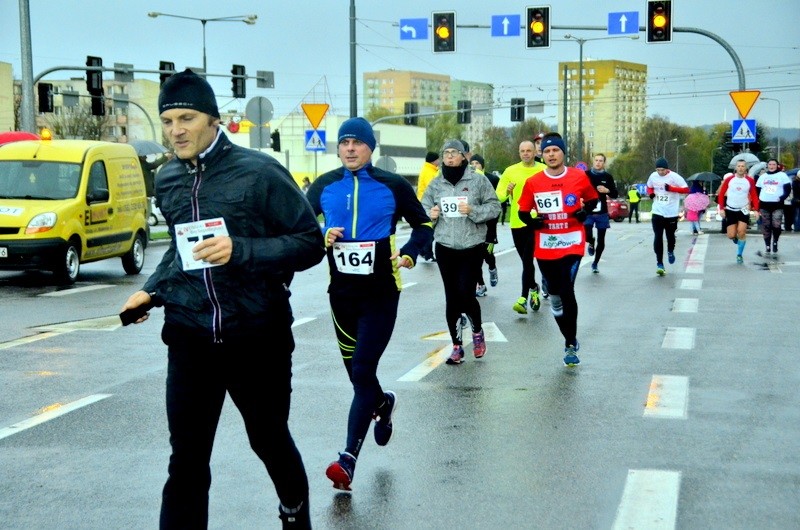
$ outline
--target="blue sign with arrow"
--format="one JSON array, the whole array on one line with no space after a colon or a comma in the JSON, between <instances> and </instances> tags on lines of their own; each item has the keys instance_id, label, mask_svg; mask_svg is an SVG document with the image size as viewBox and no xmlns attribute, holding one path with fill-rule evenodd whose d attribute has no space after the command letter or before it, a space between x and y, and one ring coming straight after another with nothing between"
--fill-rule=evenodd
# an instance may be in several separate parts
<instances>
[{"instance_id":1,"label":"blue sign with arrow","mask_svg":"<svg viewBox=\"0 0 800 530\"><path fill-rule=\"evenodd\" d=\"M633 12L623 12L609 13L608 18L608 35L631 35L638 34L639 30L639 24L638 19L639 13L635 11Z\"/></svg>"},{"instance_id":2,"label":"blue sign with arrow","mask_svg":"<svg viewBox=\"0 0 800 530\"><path fill-rule=\"evenodd\" d=\"M428 40L428 19L422 18L416 19L400 19L400 40Z\"/></svg>"},{"instance_id":3,"label":"blue sign with arrow","mask_svg":"<svg viewBox=\"0 0 800 530\"><path fill-rule=\"evenodd\" d=\"M491 37L506 37L519 36L521 32L521 16L518 14L511 14L507 15L493 15L491 18Z\"/></svg>"}]
</instances>

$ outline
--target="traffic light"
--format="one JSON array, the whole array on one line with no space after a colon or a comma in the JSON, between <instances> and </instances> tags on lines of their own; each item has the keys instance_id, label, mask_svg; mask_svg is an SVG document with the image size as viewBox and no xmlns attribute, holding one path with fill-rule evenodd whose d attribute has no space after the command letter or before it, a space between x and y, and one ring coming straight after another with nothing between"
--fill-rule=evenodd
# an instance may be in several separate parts
<instances>
[{"instance_id":1,"label":"traffic light","mask_svg":"<svg viewBox=\"0 0 800 530\"><path fill-rule=\"evenodd\" d=\"M525 119L525 98L511 98L511 122L523 122Z\"/></svg>"},{"instance_id":2,"label":"traffic light","mask_svg":"<svg viewBox=\"0 0 800 530\"><path fill-rule=\"evenodd\" d=\"M91 96L91 114L94 116L105 116L106 112L105 105L105 99L101 89L101 94Z\"/></svg>"},{"instance_id":3,"label":"traffic light","mask_svg":"<svg viewBox=\"0 0 800 530\"><path fill-rule=\"evenodd\" d=\"M457 124L467 124L471 123L471 100L459 100L457 103L457 107L459 112L457 114Z\"/></svg>"},{"instance_id":4,"label":"traffic light","mask_svg":"<svg viewBox=\"0 0 800 530\"><path fill-rule=\"evenodd\" d=\"M102 70L92 71L94 70L87 70L86 75L86 85L89 93L94 96L103 92L103 74ZM102 60L100 57L91 56L87 56L86 65L88 67L103 67Z\"/></svg>"},{"instance_id":5,"label":"traffic light","mask_svg":"<svg viewBox=\"0 0 800 530\"><path fill-rule=\"evenodd\" d=\"M277 129L270 134L271 142L271 146L274 152L280 152L281 148L280 139L280 134Z\"/></svg>"},{"instance_id":6,"label":"traffic light","mask_svg":"<svg viewBox=\"0 0 800 530\"><path fill-rule=\"evenodd\" d=\"M550 6L527 7L527 48L549 48L550 44Z\"/></svg>"},{"instance_id":7,"label":"traffic light","mask_svg":"<svg viewBox=\"0 0 800 530\"><path fill-rule=\"evenodd\" d=\"M647 43L671 42L672 38L671 0L648 0L647 21Z\"/></svg>"},{"instance_id":8,"label":"traffic light","mask_svg":"<svg viewBox=\"0 0 800 530\"><path fill-rule=\"evenodd\" d=\"M53 94L53 85L48 83L40 83L37 85L38 95L38 111L41 113L51 113L54 111Z\"/></svg>"},{"instance_id":9,"label":"traffic light","mask_svg":"<svg viewBox=\"0 0 800 530\"><path fill-rule=\"evenodd\" d=\"M242 65L236 65L234 64L231 70L232 76L232 92L234 98L246 98L245 77L245 67Z\"/></svg>"},{"instance_id":10,"label":"traffic light","mask_svg":"<svg viewBox=\"0 0 800 530\"><path fill-rule=\"evenodd\" d=\"M433 52L436 53L456 52L455 33L455 12L440 12L432 14L433 40Z\"/></svg>"},{"instance_id":11,"label":"traffic light","mask_svg":"<svg viewBox=\"0 0 800 530\"><path fill-rule=\"evenodd\" d=\"M174 62L160 61L159 64L159 69L161 72L159 76L160 80L160 85L161 87L169 77L175 73L175 67Z\"/></svg>"},{"instance_id":12,"label":"traffic light","mask_svg":"<svg viewBox=\"0 0 800 530\"><path fill-rule=\"evenodd\" d=\"M404 121L405 125L411 125L415 126L418 125L418 117L417 115L419 111L417 102L407 101L404 105L404 115L405 113Z\"/></svg>"}]
</instances>

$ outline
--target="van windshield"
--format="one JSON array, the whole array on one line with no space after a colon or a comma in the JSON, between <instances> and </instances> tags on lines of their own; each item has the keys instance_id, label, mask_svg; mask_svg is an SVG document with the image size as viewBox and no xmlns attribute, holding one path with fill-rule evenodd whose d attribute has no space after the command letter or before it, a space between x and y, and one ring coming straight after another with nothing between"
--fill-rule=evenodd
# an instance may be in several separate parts
<instances>
[{"instance_id":1,"label":"van windshield","mask_svg":"<svg viewBox=\"0 0 800 530\"><path fill-rule=\"evenodd\" d=\"M0 161L0 199L27 199L60 200L76 198L79 190L81 165L72 163L29 161Z\"/></svg>"}]
</instances>

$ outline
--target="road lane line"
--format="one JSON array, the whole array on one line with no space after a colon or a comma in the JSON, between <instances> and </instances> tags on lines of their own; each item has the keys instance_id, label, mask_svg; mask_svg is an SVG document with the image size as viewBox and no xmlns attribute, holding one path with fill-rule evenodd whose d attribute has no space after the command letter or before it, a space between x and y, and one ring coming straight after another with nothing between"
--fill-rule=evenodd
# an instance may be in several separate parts
<instances>
[{"instance_id":1,"label":"road lane line","mask_svg":"<svg viewBox=\"0 0 800 530\"><path fill-rule=\"evenodd\" d=\"M699 300L695 298L676 298L673 304L672 312L685 313L697 313L699 305Z\"/></svg>"},{"instance_id":2,"label":"road lane line","mask_svg":"<svg viewBox=\"0 0 800 530\"><path fill-rule=\"evenodd\" d=\"M700 290L702 287L703 279L684 279L678 284L678 289L689 290Z\"/></svg>"},{"instance_id":3,"label":"road lane line","mask_svg":"<svg viewBox=\"0 0 800 530\"><path fill-rule=\"evenodd\" d=\"M448 344L448 345L436 351L430 353L424 361L399 378L398 381L413 382L419 381L429 373L446 361L451 351L452 346Z\"/></svg>"},{"instance_id":4,"label":"road lane line","mask_svg":"<svg viewBox=\"0 0 800 530\"><path fill-rule=\"evenodd\" d=\"M646 469L644 470L629 470L622 496L613 526L613 530L628 530L635 529L658 530L670 530L675 529L681 477L681 473L676 471Z\"/></svg>"},{"instance_id":5,"label":"road lane line","mask_svg":"<svg viewBox=\"0 0 800 530\"><path fill-rule=\"evenodd\" d=\"M83 287L73 288L41 294L38 296L47 297L58 297L70 295L74 294L85 293L85 292L114 287L114 285L104 284L98 284Z\"/></svg>"},{"instance_id":6,"label":"road lane line","mask_svg":"<svg viewBox=\"0 0 800 530\"><path fill-rule=\"evenodd\" d=\"M708 235L695 236L693 243L690 247L688 256L685 265L685 272L691 274L704 274L704 265L708 247Z\"/></svg>"},{"instance_id":7,"label":"road lane line","mask_svg":"<svg viewBox=\"0 0 800 530\"><path fill-rule=\"evenodd\" d=\"M686 419L688 406L688 376L654 375L652 378L643 414L646 417L653 417Z\"/></svg>"},{"instance_id":8,"label":"road lane line","mask_svg":"<svg viewBox=\"0 0 800 530\"><path fill-rule=\"evenodd\" d=\"M677 349L692 349L694 346L696 328L678 327L667 327L664 338L662 342L662 348Z\"/></svg>"},{"instance_id":9,"label":"road lane line","mask_svg":"<svg viewBox=\"0 0 800 530\"><path fill-rule=\"evenodd\" d=\"M111 396L113 394L95 394L64 405L58 403L45 407L45 412L38 415L5 428L0 429L0 440L4 438L41 424L45 422L59 417L75 410L102 400Z\"/></svg>"},{"instance_id":10,"label":"road lane line","mask_svg":"<svg viewBox=\"0 0 800 530\"><path fill-rule=\"evenodd\" d=\"M291 327L294 328L312 321L317 319L315 318L317 317L306 317L302 318L299 318L294 320Z\"/></svg>"}]
</instances>

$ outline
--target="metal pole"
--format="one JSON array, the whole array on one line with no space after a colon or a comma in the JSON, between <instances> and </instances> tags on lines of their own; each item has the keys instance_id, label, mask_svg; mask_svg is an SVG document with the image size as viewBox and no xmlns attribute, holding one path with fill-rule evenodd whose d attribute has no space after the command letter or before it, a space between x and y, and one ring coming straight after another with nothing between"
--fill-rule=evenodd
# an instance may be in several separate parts
<instances>
[{"instance_id":1,"label":"metal pole","mask_svg":"<svg viewBox=\"0 0 800 530\"><path fill-rule=\"evenodd\" d=\"M34 133L36 132L36 128L34 104L34 88L32 66L32 54L30 24L30 15L29 0L19 0L20 22L21 50L21 68L22 66L20 117L20 126L21 130Z\"/></svg>"},{"instance_id":2,"label":"metal pole","mask_svg":"<svg viewBox=\"0 0 800 530\"><path fill-rule=\"evenodd\" d=\"M583 71L583 46L587 39L576 39L579 43L579 76L578 99L578 160L583 160L583 142L582 119L582 93Z\"/></svg>"},{"instance_id":3,"label":"metal pole","mask_svg":"<svg viewBox=\"0 0 800 530\"><path fill-rule=\"evenodd\" d=\"M664 144L662 152L662 157L666 158L666 144L669 142L673 141L677 142L679 140L676 138L672 138L674 139L669 139L664 142Z\"/></svg>"},{"instance_id":4,"label":"metal pole","mask_svg":"<svg viewBox=\"0 0 800 530\"><path fill-rule=\"evenodd\" d=\"M350 3L350 117L356 117L358 114L357 108L358 89L357 91L356 70L356 13L355 0L351 0Z\"/></svg>"},{"instance_id":5,"label":"metal pole","mask_svg":"<svg viewBox=\"0 0 800 530\"><path fill-rule=\"evenodd\" d=\"M208 71L207 68L206 45L206 26L207 20L203 19L201 21L202 25L203 47L203 67L204 73Z\"/></svg>"}]
</instances>

